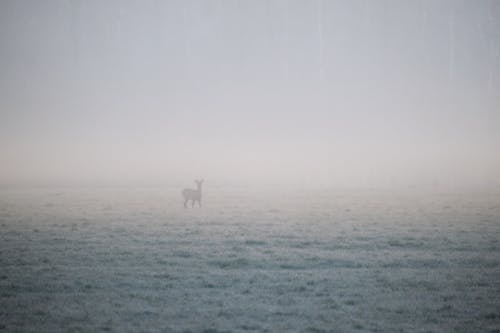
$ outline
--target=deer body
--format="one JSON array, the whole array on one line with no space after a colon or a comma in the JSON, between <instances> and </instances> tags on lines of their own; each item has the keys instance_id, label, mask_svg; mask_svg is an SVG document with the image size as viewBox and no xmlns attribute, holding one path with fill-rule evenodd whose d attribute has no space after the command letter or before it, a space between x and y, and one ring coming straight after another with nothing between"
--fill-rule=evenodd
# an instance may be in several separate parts
<instances>
[{"instance_id":1,"label":"deer body","mask_svg":"<svg viewBox=\"0 0 500 333\"><path fill-rule=\"evenodd\" d=\"M201 208L202 189L203 179L199 180L195 180L197 187L197 189L189 189L187 188L182 191L182 193L184 200L184 207L187 207L187 204L190 200L192 204L192 207L194 207L195 202L199 202L198 203Z\"/></svg>"}]
</instances>

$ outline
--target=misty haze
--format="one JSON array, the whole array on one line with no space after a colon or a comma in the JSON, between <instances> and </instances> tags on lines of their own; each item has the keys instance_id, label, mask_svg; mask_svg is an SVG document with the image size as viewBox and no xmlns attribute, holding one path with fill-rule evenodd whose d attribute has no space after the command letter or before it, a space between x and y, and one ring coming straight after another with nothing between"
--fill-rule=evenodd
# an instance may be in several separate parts
<instances>
[{"instance_id":1,"label":"misty haze","mask_svg":"<svg viewBox=\"0 0 500 333\"><path fill-rule=\"evenodd\" d=\"M0 332L324 332L500 332L500 1L490 0L464 1L440 0L330 0L168 0L162 1L100 0L0 0Z\"/></svg>"}]
</instances>

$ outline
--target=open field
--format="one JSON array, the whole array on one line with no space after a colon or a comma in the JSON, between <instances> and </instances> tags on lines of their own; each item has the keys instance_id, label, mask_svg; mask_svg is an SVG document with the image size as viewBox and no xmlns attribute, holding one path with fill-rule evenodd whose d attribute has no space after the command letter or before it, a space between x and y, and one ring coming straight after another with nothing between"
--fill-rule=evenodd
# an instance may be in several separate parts
<instances>
[{"instance_id":1,"label":"open field","mask_svg":"<svg viewBox=\"0 0 500 333\"><path fill-rule=\"evenodd\" d=\"M125 332L488 332L500 332L500 195L399 195L387 193L356 194L321 191L279 193L238 188L207 189L202 208L183 208L179 189L136 189L114 188L110 189L45 189L0 191L0 332L79 332L102 331Z\"/></svg>"}]
</instances>

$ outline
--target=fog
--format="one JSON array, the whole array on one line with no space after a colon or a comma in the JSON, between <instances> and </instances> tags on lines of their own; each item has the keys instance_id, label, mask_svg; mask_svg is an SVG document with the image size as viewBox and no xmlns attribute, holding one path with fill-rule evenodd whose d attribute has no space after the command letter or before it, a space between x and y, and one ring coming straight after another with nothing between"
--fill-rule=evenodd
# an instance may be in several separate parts
<instances>
[{"instance_id":1,"label":"fog","mask_svg":"<svg viewBox=\"0 0 500 333\"><path fill-rule=\"evenodd\" d=\"M496 1L101 1L1 1L0 11L0 186L78 185L143 185L192 184L192 179L204 177L208 184L247 184L375 188L499 189L500 181L500 3Z\"/></svg>"}]
</instances>

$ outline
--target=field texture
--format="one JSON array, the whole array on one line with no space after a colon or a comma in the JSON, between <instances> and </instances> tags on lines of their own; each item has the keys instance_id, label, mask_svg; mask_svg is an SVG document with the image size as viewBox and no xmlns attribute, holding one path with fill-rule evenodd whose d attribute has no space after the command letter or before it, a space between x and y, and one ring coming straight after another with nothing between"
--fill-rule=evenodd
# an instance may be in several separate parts
<instances>
[{"instance_id":1,"label":"field texture","mask_svg":"<svg viewBox=\"0 0 500 333\"><path fill-rule=\"evenodd\" d=\"M252 332L500 332L500 195L399 195L387 193L336 193L325 191L269 191L238 188L207 189L204 194L204 207L184 209L179 189L68 189L0 190L0 332Z\"/></svg>"}]
</instances>

